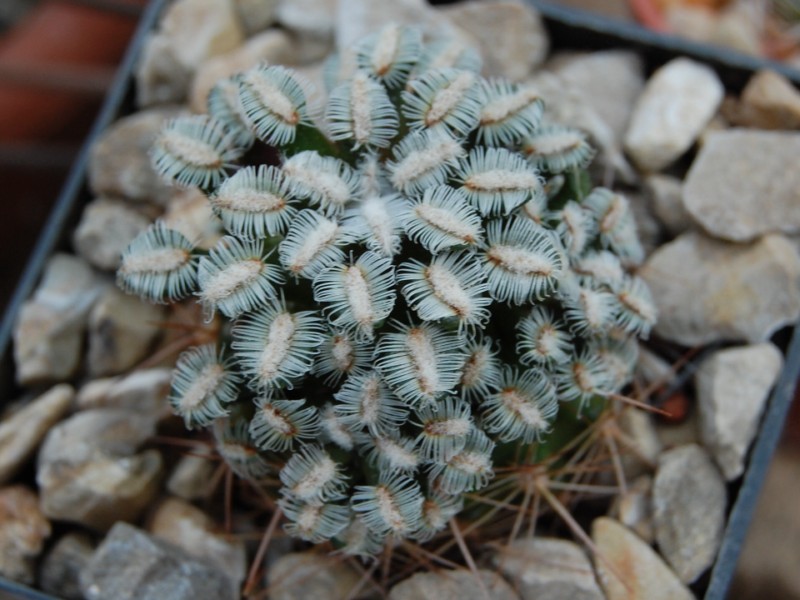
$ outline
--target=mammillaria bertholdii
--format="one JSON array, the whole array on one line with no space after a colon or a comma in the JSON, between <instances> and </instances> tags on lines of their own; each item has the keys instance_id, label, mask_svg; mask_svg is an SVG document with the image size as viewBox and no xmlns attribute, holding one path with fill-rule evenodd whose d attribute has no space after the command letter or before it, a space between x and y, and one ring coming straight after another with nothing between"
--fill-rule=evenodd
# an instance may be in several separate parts
<instances>
[{"instance_id":1,"label":"mammillaria bertholdii","mask_svg":"<svg viewBox=\"0 0 800 600\"><path fill-rule=\"evenodd\" d=\"M357 45L348 61L333 58L327 75L333 86L321 122L309 107L306 85L287 68L263 65L218 83L209 96L209 114L177 118L165 127L152 152L157 170L178 184L202 188L227 234L210 251L195 250L190 240L158 223L142 235L127 250L117 277L122 288L156 302L173 302L195 294L209 315L220 313L224 324L217 344L189 349L178 361L170 401L189 428L212 426L220 454L237 474L279 495L289 534L315 543L331 539L347 553L376 554L386 537L428 540L464 507L464 494L479 493L492 479L495 470L531 456L530 449L548 440L561 410L576 415L625 386L636 358L636 335L646 335L656 316L646 285L626 272L643 258L626 198L607 189L587 190L584 168L594 154L580 131L547 121L544 104L532 88L481 77L476 53L444 39L424 45L418 29L390 25ZM247 162L267 145L279 150L273 165Z\"/></svg>"}]
</instances>

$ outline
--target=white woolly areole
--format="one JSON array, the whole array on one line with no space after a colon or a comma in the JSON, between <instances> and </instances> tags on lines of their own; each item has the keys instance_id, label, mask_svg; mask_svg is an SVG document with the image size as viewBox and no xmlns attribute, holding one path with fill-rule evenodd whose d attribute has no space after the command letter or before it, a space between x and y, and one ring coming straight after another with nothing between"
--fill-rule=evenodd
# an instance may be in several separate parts
<instances>
[{"instance_id":1,"label":"white woolly areole","mask_svg":"<svg viewBox=\"0 0 800 600\"><path fill-rule=\"evenodd\" d=\"M334 338L332 346L331 353L335 366L339 371L348 372L352 367L354 359L354 349L352 344L346 336L338 336Z\"/></svg>"},{"instance_id":2,"label":"white woolly areole","mask_svg":"<svg viewBox=\"0 0 800 600\"><path fill-rule=\"evenodd\" d=\"M561 348L560 342L562 338L560 332L551 324L543 324L540 329L537 337L535 341L535 346L540 355L544 357L552 356L558 353Z\"/></svg>"},{"instance_id":3,"label":"white woolly areole","mask_svg":"<svg viewBox=\"0 0 800 600\"><path fill-rule=\"evenodd\" d=\"M364 201L361 206L361 213L372 235L379 245L381 252L388 256L392 256L394 249L394 230L392 217L383 202L377 196Z\"/></svg>"},{"instance_id":4,"label":"white woolly areole","mask_svg":"<svg viewBox=\"0 0 800 600\"><path fill-rule=\"evenodd\" d=\"M347 268L344 275L344 285L346 297L354 318L360 325L365 326L371 325L374 319L374 311L369 286L360 267L354 265Z\"/></svg>"},{"instance_id":5,"label":"white woolly areole","mask_svg":"<svg viewBox=\"0 0 800 600\"><path fill-rule=\"evenodd\" d=\"M623 290L617 296L619 301L630 310L644 319L649 322L654 322L657 317L655 306L651 302L646 299L641 297L634 293L629 293Z\"/></svg>"},{"instance_id":6,"label":"white woolly areole","mask_svg":"<svg viewBox=\"0 0 800 600\"><path fill-rule=\"evenodd\" d=\"M251 284L257 280L265 265L260 260L252 259L231 264L208 279L202 291L202 296L206 301L217 302L226 298L238 290Z\"/></svg>"},{"instance_id":7,"label":"white woolly areole","mask_svg":"<svg viewBox=\"0 0 800 600\"><path fill-rule=\"evenodd\" d=\"M214 363L205 366L201 371L194 379L188 388L179 398L179 405L183 411L188 412L200 406L206 397L215 390L224 376L225 372L221 365Z\"/></svg>"},{"instance_id":8,"label":"white woolly areole","mask_svg":"<svg viewBox=\"0 0 800 600\"><path fill-rule=\"evenodd\" d=\"M446 420L435 421L425 424L424 429L425 434L431 436L439 436L458 437L465 436L471 431L471 423L469 419L463 418L454 418Z\"/></svg>"},{"instance_id":9,"label":"white woolly areole","mask_svg":"<svg viewBox=\"0 0 800 600\"><path fill-rule=\"evenodd\" d=\"M190 261L191 255L187 250L178 248L161 248L126 256L121 269L125 274L138 273L164 273L173 271L178 269Z\"/></svg>"},{"instance_id":10,"label":"white woolly areole","mask_svg":"<svg viewBox=\"0 0 800 600\"><path fill-rule=\"evenodd\" d=\"M447 517L442 510L438 502L434 500L426 500L423 505L423 516L429 527L433 529L441 529L447 524Z\"/></svg>"},{"instance_id":11,"label":"white woolly areole","mask_svg":"<svg viewBox=\"0 0 800 600\"><path fill-rule=\"evenodd\" d=\"M285 436L292 434L295 429L289 420L281 414L280 410L269 404L265 404L261 410L264 421L269 427L277 431L281 434Z\"/></svg>"},{"instance_id":12,"label":"white woolly areole","mask_svg":"<svg viewBox=\"0 0 800 600\"><path fill-rule=\"evenodd\" d=\"M585 217L582 213L580 208L567 206L561 213L562 221L565 225L570 236L571 240L570 246L573 251L579 251L585 247L587 240L587 233L584 224Z\"/></svg>"},{"instance_id":13,"label":"white woolly areole","mask_svg":"<svg viewBox=\"0 0 800 600\"><path fill-rule=\"evenodd\" d=\"M306 268L319 253L332 243L339 231L339 226L334 222L329 220L323 219L318 224L306 237L288 267L293 273L297 273Z\"/></svg>"},{"instance_id":14,"label":"white woolly areole","mask_svg":"<svg viewBox=\"0 0 800 600\"><path fill-rule=\"evenodd\" d=\"M161 134L160 142L167 153L177 157L192 165L206 167L217 167L221 165L222 160L219 152L210 145L173 129L167 129Z\"/></svg>"},{"instance_id":15,"label":"white woolly areole","mask_svg":"<svg viewBox=\"0 0 800 600\"><path fill-rule=\"evenodd\" d=\"M292 493L299 499L308 501L317 497L325 486L337 476L336 463L328 455L322 455L318 460L311 468L291 489Z\"/></svg>"},{"instance_id":16,"label":"white woolly areole","mask_svg":"<svg viewBox=\"0 0 800 600\"><path fill-rule=\"evenodd\" d=\"M272 322L265 346L261 353L258 364L258 374L263 380L268 381L276 377L290 350L291 344L295 331L295 323L291 313L280 313Z\"/></svg>"},{"instance_id":17,"label":"white woolly areole","mask_svg":"<svg viewBox=\"0 0 800 600\"><path fill-rule=\"evenodd\" d=\"M490 359L490 353L485 347L481 347L467 358L462 372L461 381L462 386L469 388L475 386L480 379Z\"/></svg>"},{"instance_id":18,"label":"white woolly areole","mask_svg":"<svg viewBox=\"0 0 800 600\"><path fill-rule=\"evenodd\" d=\"M598 328L603 325L608 314L608 309L605 296L588 289L582 289L580 293L580 303L583 308L586 320L592 328Z\"/></svg>"},{"instance_id":19,"label":"white woolly areole","mask_svg":"<svg viewBox=\"0 0 800 600\"><path fill-rule=\"evenodd\" d=\"M353 448L353 438L351 434L343 423L333 415L325 415L321 421L323 426L330 439L336 444L342 448L349 450Z\"/></svg>"},{"instance_id":20,"label":"white woolly areole","mask_svg":"<svg viewBox=\"0 0 800 600\"><path fill-rule=\"evenodd\" d=\"M376 375L367 379L362 390L360 410L362 418L365 423L373 424L377 423L379 417L380 401L380 382Z\"/></svg>"},{"instance_id":21,"label":"white woolly areole","mask_svg":"<svg viewBox=\"0 0 800 600\"><path fill-rule=\"evenodd\" d=\"M566 130L537 136L526 144L526 150L530 153L534 153L544 155L560 154L577 148L581 146L583 142L583 138L576 132Z\"/></svg>"},{"instance_id":22,"label":"white woolly areole","mask_svg":"<svg viewBox=\"0 0 800 600\"><path fill-rule=\"evenodd\" d=\"M481 111L481 124L486 125L500 122L515 114L539 98L539 95L533 90L529 88L523 88L512 94L503 95L487 104Z\"/></svg>"},{"instance_id":23,"label":"white woolly areole","mask_svg":"<svg viewBox=\"0 0 800 600\"><path fill-rule=\"evenodd\" d=\"M628 214L628 208L626 200L618 195L614 195L611 200L608 207L600 221L600 228L601 232L606 233L613 231Z\"/></svg>"},{"instance_id":24,"label":"white woolly areole","mask_svg":"<svg viewBox=\"0 0 800 600\"><path fill-rule=\"evenodd\" d=\"M489 259L511 273L529 276L537 275L544 276L550 276L553 271L553 266L547 259L518 247L501 245L494 245L486 252Z\"/></svg>"},{"instance_id":25,"label":"white woolly areole","mask_svg":"<svg viewBox=\"0 0 800 600\"><path fill-rule=\"evenodd\" d=\"M595 387L591 369L582 363L583 362L577 361L572 366L573 377L575 382L581 391L585 393L589 393L593 392Z\"/></svg>"},{"instance_id":26,"label":"white woolly areole","mask_svg":"<svg viewBox=\"0 0 800 600\"><path fill-rule=\"evenodd\" d=\"M376 74L383 75L390 70L395 59L400 41L400 28L396 25L392 25L384 28L378 37L371 55L371 65Z\"/></svg>"},{"instance_id":27,"label":"white woolly areole","mask_svg":"<svg viewBox=\"0 0 800 600\"><path fill-rule=\"evenodd\" d=\"M343 206L350 200L350 190L346 182L338 174L306 167L302 165L287 163L284 167L284 171L290 176L306 185L321 196L328 202L337 206Z\"/></svg>"},{"instance_id":28,"label":"white woolly areole","mask_svg":"<svg viewBox=\"0 0 800 600\"><path fill-rule=\"evenodd\" d=\"M316 529L322 506L312 505L307 505L302 508L295 521L296 524L300 530L308 533Z\"/></svg>"},{"instance_id":29,"label":"white woolly areole","mask_svg":"<svg viewBox=\"0 0 800 600\"><path fill-rule=\"evenodd\" d=\"M445 304L461 317L468 317L472 312L473 307L470 296L464 289L456 276L455 276L445 267L434 263L425 268L425 274L426 277L436 298Z\"/></svg>"},{"instance_id":30,"label":"white woolly areole","mask_svg":"<svg viewBox=\"0 0 800 600\"><path fill-rule=\"evenodd\" d=\"M539 179L534 173L503 169L494 169L476 173L469 176L464 182L464 186L470 190L490 192L515 191L530 189L534 189L539 187Z\"/></svg>"},{"instance_id":31,"label":"white woolly areole","mask_svg":"<svg viewBox=\"0 0 800 600\"><path fill-rule=\"evenodd\" d=\"M370 101L370 81L368 77L365 73L357 73L352 79L350 103L351 103L351 115L353 127L353 135L358 144L366 144L372 131L372 104Z\"/></svg>"},{"instance_id":32,"label":"white woolly areole","mask_svg":"<svg viewBox=\"0 0 800 600\"><path fill-rule=\"evenodd\" d=\"M475 76L467 71L463 71L457 76L450 85L438 91L434 97L429 109L425 117L425 122L427 126L432 126L437 124L451 112L463 98L465 94L475 82Z\"/></svg>"},{"instance_id":33,"label":"white woolly areole","mask_svg":"<svg viewBox=\"0 0 800 600\"><path fill-rule=\"evenodd\" d=\"M452 214L449 210L429 205L430 204L421 203L414 206L414 212L419 218L435 228L461 240L465 243L470 244L474 243L478 237L479 233L477 229L464 222Z\"/></svg>"},{"instance_id":34,"label":"white woolly areole","mask_svg":"<svg viewBox=\"0 0 800 600\"><path fill-rule=\"evenodd\" d=\"M464 451L451 458L448 462L450 466L465 473L475 475L489 471L492 465L490 456L482 453L470 451Z\"/></svg>"},{"instance_id":35,"label":"white woolly areole","mask_svg":"<svg viewBox=\"0 0 800 600\"><path fill-rule=\"evenodd\" d=\"M407 156L397 163L391 176L391 182L400 189L406 188L409 183L444 164L461 156L463 150L458 142L452 139L436 139L430 146L423 150L412 151Z\"/></svg>"},{"instance_id":36,"label":"white woolly areole","mask_svg":"<svg viewBox=\"0 0 800 600\"><path fill-rule=\"evenodd\" d=\"M435 351L432 343L425 331L418 328L410 329L406 337L406 348L416 376L421 391L427 395L433 395L438 391L439 377Z\"/></svg>"},{"instance_id":37,"label":"white woolly areole","mask_svg":"<svg viewBox=\"0 0 800 600\"><path fill-rule=\"evenodd\" d=\"M375 497L377 504L379 513L382 519L394 533L401 534L405 532L408 528L406 522L395 501L390 491L384 486L377 486L375 490Z\"/></svg>"},{"instance_id":38,"label":"white woolly areole","mask_svg":"<svg viewBox=\"0 0 800 600\"><path fill-rule=\"evenodd\" d=\"M244 74L244 81L258 97L261 104L269 108L270 112L288 124L293 125L297 124L300 118L294 103L286 93L257 72L250 71Z\"/></svg>"},{"instance_id":39,"label":"white woolly areole","mask_svg":"<svg viewBox=\"0 0 800 600\"><path fill-rule=\"evenodd\" d=\"M389 438L379 437L374 440L376 446L386 461L394 468L406 470L416 468L419 462L419 457L411 450L406 449L400 444Z\"/></svg>"},{"instance_id":40,"label":"white woolly areole","mask_svg":"<svg viewBox=\"0 0 800 600\"><path fill-rule=\"evenodd\" d=\"M507 389L500 392L500 397L505 408L510 412L516 415L528 426L533 429L541 429L547 427L547 422L542 416L541 412L536 405L523 395L512 389Z\"/></svg>"},{"instance_id":41,"label":"white woolly areole","mask_svg":"<svg viewBox=\"0 0 800 600\"><path fill-rule=\"evenodd\" d=\"M286 205L286 200L280 196L266 192L259 191L245 188L239 188L217 195L214 201L218 206L236 211L240 211L254 213L268 213L282 210Z\"/></svg>"}]
</instances>

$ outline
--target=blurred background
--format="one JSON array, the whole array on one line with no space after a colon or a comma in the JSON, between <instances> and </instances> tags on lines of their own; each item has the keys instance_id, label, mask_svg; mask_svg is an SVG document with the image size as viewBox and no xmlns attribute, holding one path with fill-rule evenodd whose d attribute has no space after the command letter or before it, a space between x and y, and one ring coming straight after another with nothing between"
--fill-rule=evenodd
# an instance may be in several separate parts
<instances>
[{"instance_id":1,"label":"blurred background","mask_svg":"<svg viewBox=\"0 0 800 600\"><path fill-rule=\"evenodd\" d=\"M0 176L4 214L0 222L0 306L6 306L43 224L97 112L147 0L0 0ZM658 31L680 33L693 39L730 47L745 53L788 62L800 69L800 0L560 0L563 4L634 22ZM800 482L800 414L797 400L785 439L773 465L741 561L731 598L800 598Z\"/></svg>"}]
</instances>

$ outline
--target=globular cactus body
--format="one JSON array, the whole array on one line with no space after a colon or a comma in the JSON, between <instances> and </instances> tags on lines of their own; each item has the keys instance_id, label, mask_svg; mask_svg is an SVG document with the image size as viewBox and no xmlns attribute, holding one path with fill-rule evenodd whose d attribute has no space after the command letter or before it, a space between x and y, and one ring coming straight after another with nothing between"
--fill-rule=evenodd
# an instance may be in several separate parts
<instances>
[{"instance_id":1,"label":"globular cactus body","mask_svg":"<svg viewBox=\"0 0 800 600\"><path fill-rule=\"evenodd\" d=\"M280 465L280 502L290 534L315 543L331 538L347 552L371 555L387 536L428 540L464 507L464 494L477 492L491 481L494 468L528 452L499 452L500 447L526 447L548 440L558 412L571 404L574 414L595 398L608 397L626 383L635 357L636 336L647 333L656 316L645 284L625 271L642 257L625 197L601 188L587 194L577 182L592 153L582 132L544 121L542 100L531 88L479 77L474 53L437 42L425 47L415 29L390 26L354 48L356 71L331 91L323 133L312 123L302 83L288 69L264 65L219 83L210 95L209 115L177 119L166 127L154 150L156 168L179 184L202 186L227 235L207 253L193 250L190 241L159 223L134 242L124 256L118 279L124 288L160 303L196 295L209 315L217 313L228 323L218 344L188 350L178 362L170 401L189 427L213 426L220 453L236 473L260 485L273 465ZM254 143L270 144L282 151L280 165L231 165Z\"/></svg>"}]
</instances>

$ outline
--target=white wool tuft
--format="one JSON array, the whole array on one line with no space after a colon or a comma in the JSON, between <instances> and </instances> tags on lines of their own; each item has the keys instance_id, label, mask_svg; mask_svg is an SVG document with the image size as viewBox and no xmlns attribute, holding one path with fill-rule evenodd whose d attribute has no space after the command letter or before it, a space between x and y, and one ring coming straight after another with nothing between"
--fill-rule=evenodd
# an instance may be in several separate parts
<instances>
[{"instance_id":1,"label":"white wool tuft","mask_svg":"<svg viewBox=\"0 0 800 600\"><path fill-rule=\"evenodd\" d=\"M252 259L235 263L223 269L214 275L206 282L202 292L202 299L215 303L226 298L238 290L251 284L256 281L264 268L264 264L260 260Z\"/></svg>"},{"instance_id":2,"label":"white wool tuft","mask_svg":"<svg viewBox=\"0 0 800 600\"><path fill-rule=\"evenodd\" d=\"M123 273L129 274L140 273L165 273L173 271L187 264L191 258L190 254L187 250L178 248L161 248L139 253L127 255L124 259L121 269Z\"/></svg>"},{"instance_id":3,"label":"white wool tuft","mask_svg":"<svg viewBox=\"0 0 800 600\"><path fill-rule=\"evenodd\" d=\"M540 255L514 246L494 245L487 251L487 255L491 261L497 263L506 270L515 274L530 276L536 275L545 276L551 275L554 269L552 263L544 257Z\"/></svg>"},{"instance_id":4,"label":"white wool tuft","mask_svg":"<svg viewBox=\"0 0 800 600\"><path fill-rule=\"evenodd\" d=\"M439 377L436 356L433 344L424 330L416 328L410 330L406 337L406 347L418 381L420 390L427 395L434 395L439 389Z\"/></svg>"},{"instance_id":5,"label":"white wool tuft","mask_svg":"<svg viewBox=\"0 0 800 600\"><path fill-rule=\"evenodd\" d=\"M258 368L258 372L261 378L266 381L272 380L276 376L289 353L295 330L295 324L292 315L288 313L281 313L272 322L265 346L261 353Z\"/></svg>"},{"instance_id":6,"label":"white wool tuft","mask_svg":"<svg viewBox=\"0 0 800 600\"><path fill-rule=\"evenodd\" d=\"M162 134L160 142L167 153L195 166L208 167L218 167L223 163L219 152L210 145L173 129L167 129Z\"/></svg>"},{"instance_id":7,"label":"white wool tuft","mask_svg":"<svg viewBox=\"0 0 800 600\"><path fill-rule=\"evenodd\" d=\"M481 112L481 124L486 125L501 122L537 100L539 96L533 89L527 88L523 88L514 93L503 95L487 104Z\"/></svg>"}]
</instances>

